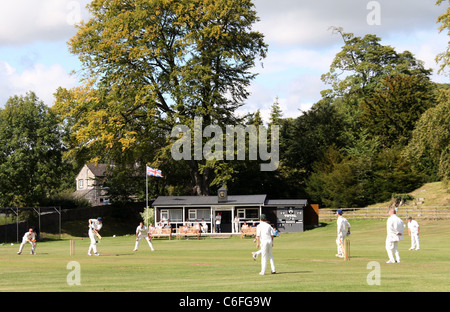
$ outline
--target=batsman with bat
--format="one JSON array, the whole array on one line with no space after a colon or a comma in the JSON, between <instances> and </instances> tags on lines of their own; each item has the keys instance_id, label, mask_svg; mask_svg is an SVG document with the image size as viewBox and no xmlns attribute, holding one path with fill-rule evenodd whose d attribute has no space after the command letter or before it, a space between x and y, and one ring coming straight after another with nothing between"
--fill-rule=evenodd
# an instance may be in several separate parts
<instances>
[{"instance_id":1,"label":"batsman with bat","mask_svg":"<svg viewBox=\"0 0 450 312\"><path fill-rule=\"evenodd\" d=\"M89 229L88 233L90 240L90 244L88 252L88 255L91 256L91 251L93 251L95 256L99 256L97 249L97 239L101 240L101 237L99 233L98 233L102 227L102 218L100 217L96 219L89 219Z\"/></svg>"},{"instance_id":2,"label":"batsman with bat","mask_svg":"<svg viewBox=\"0 0 450 312\"><path fill-rule=\"evenodd\" d=\"M343 213L341 209L337 210L336 215L338 216L337 221L337 237L336 241L337 247L337 252L336 257L343 258L345 257L345 252L344 243L345 237L350 235L350 224L347 219L342 216Z\"/></svg>"}]
</instances>

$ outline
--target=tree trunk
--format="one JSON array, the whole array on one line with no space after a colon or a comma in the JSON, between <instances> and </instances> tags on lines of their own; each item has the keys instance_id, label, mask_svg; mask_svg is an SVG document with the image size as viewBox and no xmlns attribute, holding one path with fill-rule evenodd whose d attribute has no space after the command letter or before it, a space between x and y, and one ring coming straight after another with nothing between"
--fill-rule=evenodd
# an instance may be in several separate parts
<instances>
[{"instance_id":1,"label":"tree trunk","mask_svg":"<svg viewBox=\"0 0 450 312\"><path fill-rule=\"evenodd\" d=\"M209 195L209 189L210 177L211 169L209 168L205 168L202 173L199 172L198 163L198 161L192 160L189 162L191 178L192 186L191 190L192 194L192 195L201 196L205 196Z\"/></svg>"}]
</instances>

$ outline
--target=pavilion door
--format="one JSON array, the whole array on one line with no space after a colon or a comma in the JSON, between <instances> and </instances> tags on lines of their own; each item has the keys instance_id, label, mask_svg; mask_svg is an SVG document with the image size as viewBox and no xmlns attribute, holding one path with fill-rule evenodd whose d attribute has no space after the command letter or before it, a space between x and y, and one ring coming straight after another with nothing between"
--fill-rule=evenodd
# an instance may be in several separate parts
<instances>
[{"instance_id":1,"label":"pavilion door","mask_svg":"<svg viewBox=\"0 0 450 312\"><path fill-rule=\"evenodd\" d=\"M231 233L232 231L232 215L231 211L224 211L216 210L216 214L219 213L221 213L222 218L221 219L221 227L222 233Z\"/></svg>"}]
</instances>

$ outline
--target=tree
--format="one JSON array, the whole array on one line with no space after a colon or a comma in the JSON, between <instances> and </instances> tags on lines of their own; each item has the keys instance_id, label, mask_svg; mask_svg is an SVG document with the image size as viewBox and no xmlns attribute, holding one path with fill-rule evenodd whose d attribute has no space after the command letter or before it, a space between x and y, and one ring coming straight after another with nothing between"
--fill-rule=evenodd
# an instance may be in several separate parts
<instances>
[{"instance_id":1,"label":"tree","mask_svg":"<svg viewBox=\"0 0 450 312\"><path fill-rule=\"evenodd\" d=\"M435 99L433 92L433 86L428 77L399 74L394 76L387 76L382 79L372 95L362 99L361 110L362 108L361 122L363 126L374 137L379 137L385 147L390 147L397 144L405 146L409 141L416 122L426 110L434 105Z\"/></svg>"},{"instance_id":2,"label":"tree","mask_svg":"<svg viewBox=\"0 0 450 312\"><path fill-rule=\"evenodd\" d=\"M313 170L313 166L315 162L321 160L321 157L330 146L337 146L342 149L344 142L342 137L342 133L345 126L342 116L329 101L323 100L314 105L312 109L295 119L293 123L288 125L288 131L282 130L281 146L282 150L283 163L290 167L298 170L298 174L307 177Z\"/></svg>"},{"instance_id":3,"label":"tree","mask_svg":"<svg viewBox=\"0 0 450 312\"><path fill-rule=\"evenodd\" d=\"M382 39L372 34L368 34L363 37L356 37L351 33L344 33L342 28L333 27L333 32L340 35L344 43L341 51L337 53L330 67L330 71L322 76L322 81L332 86L333 90L326 90L324 94L334 94L335 96L354 95L370 95L380 80L387 75L391 75L402 74L427 76L431 74L431 70L424 68L422 61L417 61L409 50L402 53L398 53L390 46L385 46L380 43Z\"/></svg>"},{"instance_id":4,"label":"tree","mask_svg":"<svg viewBox=\"0 0 450 312\"><path fill-rule=\"evenodd\" d=\"M401 149L397 147L389 149L384 149L379 152L370 148L367 153L357 153L346 157L339 151L332 147L327 152L321 162L315 164L315 170L307 180L307 190L313 200L328 207L363 207L378 202L388 201L393 193L403 193L412 191L423 183L424 179L423 174L414 171L409 161L401 155Z\"/></svg>"},{"instance_id":5,"label":"tree","mask_svg":"<svg viewBox=\"0 0 450 312\"><path fill-rule=\"evenodd\" d=\"M436 58L436 62L441 63L440 70L439 68L439 73L444 73L446 67L450 66L450 41L446 49L446 50L438 54ZM450 5L447 8L446 12L439 16L437 20L437 22L441 24L439 28L439 32L441 32L447 29L447 34L450 35ZM442 0L437 0L435 5L441 5L444 1ZM450 0L449 3L450 4Z\"/></svg>"},{"instance_id":6,"label":"tree","mask_svg":"<svg viewBox=\"0 0 450 312\"><path fill-rule=\"evenodd\" d=\"M414 128L422 113L435 104L434 85L429 78L431 70L424 68L423 63L407 51L398 54L393 47L382 45L379 37L369 34L359 38L350 33L344 33L341 27L332 30L343 38L344 45L331 64L330 71L322 76L323 81L331 85L331 89L322 91L322 100L314 106L334 113L323 116L297 134L298 138L302 132L304 137L298 139L302 144L292 144L291 148L298 151L302 145L304 149L297 157L288 153L292 163L296 162L301 167L308 170L306 177L306 189L312 200L330 207L359 207L388 199L392 193L409 191L423 181L423 174L414 169L410 160L402 156L402 149L410 139ZM307 142L320 142L318 138L327 143L315 145ZM312 134L318 135L316 139L306 136ZM308 127L314 130L307 131Z\"/></svg>"},{"instance_id":7,"label":"tree","mask_svg":"<svg viewBox=\"0 0 450 312\"><path fill-rule=\"evenodd\" d=\"M345 125L342 136L348 144L352 144L353 140L366 130L374 136L376 131L369 128L375 123L371 120L372 114L376 117L378 122L383 117L383 125L389 125L390 129L396 127L395 122L399 120L398 115L396 120L390 118L396 118L396 112L404 112L409 109L408 104L420 108L420 112L429 107L428 94L423 93L429 90L432 84L429 79L432 70L424 68L423 62L415 58L408 50L398 54L393 47L382 45L381 38L369 33L363 37L357 37L350 33L344 33L342 28L334 28L333 31L341 36L344 44L341 50L335 57L330 67L330 71L321 77L324 82L331 85L332 89L322 91L322 101L330 102L340 114ZM418 119L414 112L410 112L407 123L408 132L413 121ZM383 104L385 108L392 106L388 115L382 111ZM397 86L395 92L389 90L389 84ZM415 95L420 96L415 102L410 98ZM399 85L408 86L408 90L402 90ZM395 99L396 97L404 99L397 104ZM403 132L396 129L398 135ZM388 137L392 139L392 133ZM385 129L383 134L387 134Z\"/></svg>"},{"instance_id":8,"label":"tree","mask_svg":"<svg viewBox=\"0 0 450 312\"><path fill-rule=\"evenodd\" d=\"M283 113L280 106L278 97L276 97L275 102L272 104L271 109L270 116L269 125L280 125L281 121L283 117Z\"/></svg>"},{"instance_id":9,"label":"tree","mask_svg":"<svg viewBox=\"0 0 450 312\"><path fill-rule=\"evenodd\" d=\"M0 110L0 205L17 207L38 205L46 199L61 190L61 185L66 186L63 182L67 172L71 172L71 167L61 159L64 148L62 141L63 132L59 126L59 121L54 113L32 92L28 92L25 96L12 96L7 102L4 108Z\"/></svg>"},{"instance_id":10,"label":"tree","mask_svg":"<svg viewBox=\"0 0 450 312\"><path fill-rule=\"evenodd\" d=\"M265 58L267 48L261 33L252 30L252 26L258 19L251 0L135 0L117 1L95 0L88 7L93 17L89 21L80 25L77 35L69 41L71 53L79 56L85 71L85 86L69 91L71 102L59 96L57 104L64 119L75 119L73 130L76 144L93 148L96 144L100 148L94 153L94 157L115 150L119 153L130 150L148 150L157 151L174 142L166 139L174 125L183 124L193 129L193 117L201 117L204 127L215 123L220 126L240 122L233 113L249 95L247 88L256 75L251 70L255 65L255 60ZM187 162L190 169L193 194L208 195L210 184L214 181L213 176L220 171L220 163L190 158ZM155 140L151 135L156 129L166 133ZM152 162L156 156L152 153L145 161Z\"/></svg>"},{"instance_id":11,"label":"tree","mask_svg":"<svg viewBox=\"0 0 450 312\"><path fill-rule=\"evenodd\" d=\"M437 105L424 112L416 124L412 134L412 138L405 149L404 153L413 164L417 170L427 175L430 181L434 181L440 179L449 179L448 165L449 161L450 139L450 90L440 89L437 101Z\"/></svg>"}]
</instances>

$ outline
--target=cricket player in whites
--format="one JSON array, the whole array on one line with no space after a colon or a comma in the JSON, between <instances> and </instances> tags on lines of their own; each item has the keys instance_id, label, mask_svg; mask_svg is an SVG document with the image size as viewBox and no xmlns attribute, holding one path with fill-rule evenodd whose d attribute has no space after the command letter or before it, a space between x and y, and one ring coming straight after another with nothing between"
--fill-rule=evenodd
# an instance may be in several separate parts
<instances>
[{"instance_id":1,"label":"cricket player in whites","mask_svg":"<svg viewBox=\"0 0 450 312\"><path fill-rule=\"evenodd\" d=\"M411 238L411 248L408 250L420 250L419 235L419 227L420 229L418 222L411 217L408 217L408 233Z\"/></svg>"},{"instance_id":2,"label":"cricket player in whites","mask_svg":"<svg viewBox=\"0 0 450 312\"><path fill-rule=\"evenodd\" d=\"M272 251L273 247L273 243L274 231L271 225L268 223L265 215L261 213L260 219L260 223L257 227L256 239L257 243L257 248L261 248L261 270L260 275L264 275L265 273L267 262L268 258L271 266L271 273L274 274L276 273L274 261Z\"/></svg>"},{"instance_id":3,"label":"cricket player in whites","mask_svg":"<svg viewBox=\"0 0 450 312\"><path fill-rule=\"evenodd\" d=\"M336 211L336 215L338 216L337 221L337 237L336 241L337 247L337 252L336 257L343 258L344 258L345 255L344 244L345 237L350 235L350 230L351 226L347 219L341 215L343 215L342 209L341 211L340 209Z\"/></svg>"},{"instance_id":4,"label":"cricket player in whites","mask_svg":"<svg viewBox=\"0 0 450 312\"><path fill-rule=\"evenodd\" d=\"M389 208L389 217L387 221L387 228L386 249L388 254L389 260L385 263L391 263L400 262L400 257L398 247L398 242L403 239L403 232L405 228L403 222L396 214L395 208ZM395 259L393 258L395 253Z\"/></svg>"},{"instance_id":5,"label":"cricket player in whites","mask_svg":"<svg viewBox=\"0 0 450 312\"><path fill-rule=\"evenodd\" d=\"M136 240L135 247L133 251L138 251L139 244L141 239L144 238L146 239L151 250L154 251L153 245L152 245L151 241L151 237L149 231L149 229L145 226L143 222L140 222L139 226L136 229Z\"/></svg>"},{"instance_id":6,"label":"cricket player in whites","mask_svg":"<svg viewBox=\"0 0 450 312\"><path fill-rule=\"evenodd\" d=\"M99 256L97 249L97 238L101 240L101 237L99 233L98 233L102 227L102 218L100 217L96 219L89 219L89 229L88 233L90 240L90 245L88 251L88 255L91 256L91 251L93 251L95 256Z\"/></svg>"},{"instance_id":7,"label":"cricket player in whites","mask_svg":"<svg viewBox=\"0 0 450 312\"><path fill-rule=\"evenodd\" d=\"M29 231L24 234L21 245L20 244L19 250L17 253L19 256L22 252L23 248L26 243L30 243L32 245L31 254L34 255L35 255L36 244L36 240L35 235L33 228L29 228Z\"/></svg>"}]
</instances>

